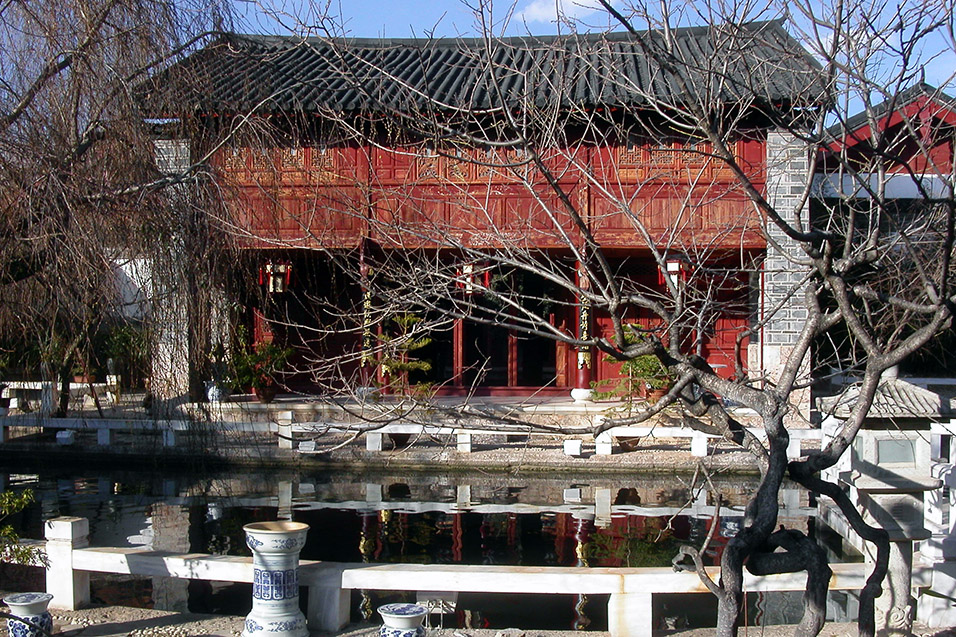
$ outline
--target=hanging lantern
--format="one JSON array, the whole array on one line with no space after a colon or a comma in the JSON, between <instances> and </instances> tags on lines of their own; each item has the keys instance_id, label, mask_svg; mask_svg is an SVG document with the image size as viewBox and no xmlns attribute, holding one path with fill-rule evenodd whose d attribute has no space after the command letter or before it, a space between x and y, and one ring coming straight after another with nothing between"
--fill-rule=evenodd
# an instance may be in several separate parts
<instances>
[{"instance_id":1,"label":"hanging lantern","mask_svg":"<svg viewBox=\"0 0 956 637\"><path fill-rule=\"evenodd\" d=\"M483 293L490 288L491 282L491 272L487 262L464 263L458 273L458 279L455 285L463 290L465 295L470 296Z\"/></svg>"},{"instance_id":2,"label":"hanging lantern","mask_svg":"<svg viewBox=\"0 0 956 637\"><path fill-rule=\"evenodd\" d=\"M291 281L292 266L291 262L285 261L270 261L260 268L259 273L259 284L265 286L268 293L282 293L286 291Z\"/></svg>"},{"instance_id":3,"label":"hanging lantern","mask_svg":"<svg viewBox=\"0 0 956 637\"><path fill-rule=\"evenodd\" d=\"M688 273L687 264L681 259L674 257L670 257L665 260L665 268L658 270L658 283L664 287L669 279L676 287L681 282L686 280Z\"/></svg>"}]
</instances>

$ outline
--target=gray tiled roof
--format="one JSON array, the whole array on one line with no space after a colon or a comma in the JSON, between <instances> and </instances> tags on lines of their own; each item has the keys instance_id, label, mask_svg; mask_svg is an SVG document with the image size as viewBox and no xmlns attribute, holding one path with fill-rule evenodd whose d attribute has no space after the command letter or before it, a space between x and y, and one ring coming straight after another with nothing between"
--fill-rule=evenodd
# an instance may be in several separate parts
<instances>
[{"instance_id":1,"label":"gray tiled roof","mask_svg":"<svg viewBox=\"0 0 956 637\"><path fill-rule=\"evenodd\" d=\"M730 27L697 27L676 30L678 49L684 63L674 72L649 61L643 46L659 42L659 36L645 33L639 38L620 32L584 35L490 39L332 39L229 35L203 49L169 71L156 85L152 99L173 100L173 104L200 112L242 112L250 110L281 112L407 112L413 109L493 109L504 104L517 109L558 103L563 107L641 107L651 95L678 105L687 98L687 92L707 91L725 103L748 100L756 93L759 102L815 104L816 63L777 21L739 26L732 36ZM201 80L188 91L169 93L170 79L178 72ZM169 110L153 102L153 109Z\"/></svg>"},{"instance_id":2,"label":"gray tiled roof","mask_svg":"<svg viewBox=\"0 0 956 637\"><path fill-rule=\"evenodd\" d=\"M929 419L953 413L949 400L936 393L895 377L881 379L868 415L868 419L899 419L910 418ZM839 418L847 418L859 399L860 389L859 385L853 385L846 388L840 395L820 398L820 408L826 413L831 413Z\"/></svg>"}]
</instances>

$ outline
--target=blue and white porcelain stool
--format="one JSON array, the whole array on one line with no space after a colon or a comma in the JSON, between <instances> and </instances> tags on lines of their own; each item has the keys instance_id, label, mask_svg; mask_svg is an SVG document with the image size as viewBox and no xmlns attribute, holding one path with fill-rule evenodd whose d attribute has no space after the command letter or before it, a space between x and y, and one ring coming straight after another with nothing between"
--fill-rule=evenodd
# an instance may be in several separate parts
<instances>
[{"instance_id":1,"label":"blue and white porcelain stool","mask_svg":"<svg viewBox=\"0 0 956 637\"><path fill-rule=\"evenodd\" d=\"M380 630L380 637L424 637L425 630L422 624L424 618L428 611L424 606L410 603L394 603L381 606L377 610L382 617L384 623Z\"/></svg>"},{"instance_id":2,"label":"blue and white porcelain stool","mask_svg":"<svg viewBox=\"0 0 956 637\"><path fill-rule=\"evenodd\" d=\"M241 637L309 637L305 616L299 608L299 589L298 574L299 554L305 543L309 526L303 523L287 521L250 523L243 527L246 534L246 543L253 553L253 608L245 620Z\"/></svg>"},{"instance_id":3,"label":"blue and white porcelain stool","mask_svg":"<svg viewBox=\"0 0 956 637\"><path fill-rule=\"evenodd\" d=\"M7 627L10 637L45 637L47 633L52 633L53 623L51 614L47 610L47 606L54 596L48 593L29 592L16 594L3 598L3 602L9 607L9 613L23 620L7 619Z\"/></svg>"}]
</instances>

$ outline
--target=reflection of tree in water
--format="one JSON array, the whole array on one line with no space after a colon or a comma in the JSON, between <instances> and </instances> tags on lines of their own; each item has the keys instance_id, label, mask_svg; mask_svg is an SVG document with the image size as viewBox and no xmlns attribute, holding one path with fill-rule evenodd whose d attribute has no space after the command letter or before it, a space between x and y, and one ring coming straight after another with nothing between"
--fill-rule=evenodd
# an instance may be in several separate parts
<instances>
[{"instance_id":1,"label":"reflection of tree in water","mask_svg":"<svg viewBox=\"0 0 956 637\"><path fill-rule=\"evenodd\" d=\"M410 515L406 513L399 513L392 515L388 511L389 515L382 516L383 520L383 540L390 550L381 554L380 561L407 563L433 563L430 552L434 544L435 526L435 514L428 514Z\"/></svg>"},{"instance_id":2,"label":"reflection of tree in water","mask_svg":"<svg viewBox=\"0 0 956 637\"><path fill-rule=\"evenodd\" d=\"M482 557L482 564L521 564L522 548L519 530L518 515L513 513L491 513L483 515L480 530Z\"/></svg>"},{"instance_id":3,"label":"reflection of tree in water","mask_svg":"<svg viewBox=\"0 0 956 637\"><path fill-rule=\"evenodd\" d=\"M591 535L588 550L589 563L593 566L610 566L643 567L669 566L673 556L683 540L675 536L673 529L669 527L665 518L627 516L623 526L615 525Z\"/></svg>"},{"instance_id":4,"label":"reflection of tree in water","mask_svg":"<svg viewBox=\"0 0 956 637\"><path fill-rule=\"evenodd\" d=\"M681 487L669 489L663 489L657 492L655 502L655 504L663 506L682 506L691 500L689 489Z\"/></svg>"}]
</instances>

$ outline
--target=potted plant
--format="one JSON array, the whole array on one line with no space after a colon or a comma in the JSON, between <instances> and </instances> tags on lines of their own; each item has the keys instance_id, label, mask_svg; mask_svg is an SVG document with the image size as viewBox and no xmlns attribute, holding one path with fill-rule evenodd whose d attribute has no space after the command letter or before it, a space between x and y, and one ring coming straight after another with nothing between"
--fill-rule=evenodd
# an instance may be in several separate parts
<instances>
[{"instance_id":1,"label":"potted plant","mask_svg":"<svg viewBox=\"0 0 956 637\"><path fill-rule=\"evenodd\" d=\"M630 378L644 385L648 392L648 401L655 402L665 395L673 384L673 377L667 369L656 356L649 354L639 356L633 359L626 361L622 364L622 370L626 372Z\"/></svg>"},{"instance_id":2,"label":"potted plant","mask_svg":"<svg viewBox=\"0 0 956 637\"><path fill-rule=\"evenodd\" d=\"M235 379L235 385L239 388L251 388L253 392L261 402L267 403L273 400L278 390L276 377L284 368L292 352L291 348L283 348L272 342L261 341L248 348L241 348L234 357Z\"/></svg>"},{"instance_id":3,"label":"potted plant","mask_svg":"<svg viewBox=\"0 0 956 637\"><path fill-rule=\"evenodd\" d=\"M97 382L98 378L96 372L91 365L81 358L77 357L71 370L74 383L85 384Z\"/></svg>"},{"instance_id":4,"label":"potted plant","mask_svg":"<svg viewBox=\"0 0 956 637\"><path fill-rule=\"evenodd\" d=\"M432 383L415 383L411 377L417 373L428 373L432 368L431 361L417 358L416 352L432 344L432 338L426 335L418 335L416 326L423 320L418 315L405 313L391 318L388 333L380 336L385 354L380 363L384 377L387 381L387 387L393 394L426 397Z\"/></svg>"},{"instance_id":5,"label":"potted plant","mask_svg":"<svg viewBox=\"0 0 956 637\"><path fill-rule=\"evenodd\" d=\"M209 355L211 380L206 382L206 391L208 402L220 402L228 396L229 390L227 386L228 364L228 357L226 351L221 342L217 342L211 350Z\"/></svg>"}]
</instances>

